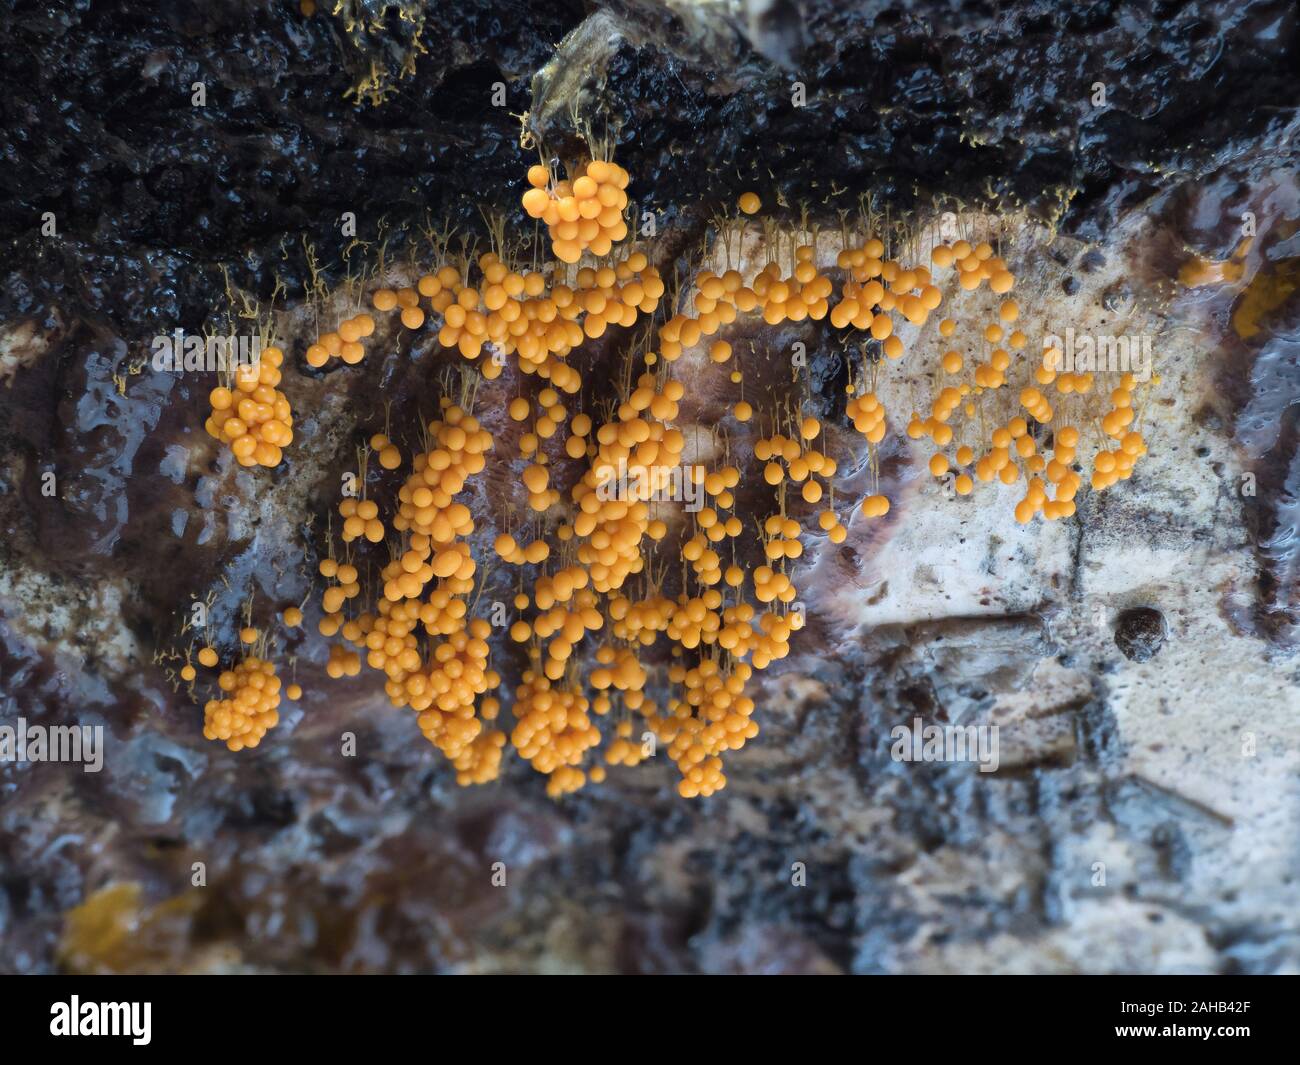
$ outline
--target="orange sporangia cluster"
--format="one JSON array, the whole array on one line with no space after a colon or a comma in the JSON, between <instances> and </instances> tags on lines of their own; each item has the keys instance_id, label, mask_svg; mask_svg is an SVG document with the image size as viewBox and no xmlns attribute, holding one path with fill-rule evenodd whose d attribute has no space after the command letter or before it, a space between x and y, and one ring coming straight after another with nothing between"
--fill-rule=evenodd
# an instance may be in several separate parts
<instances>
[{"instance_id":1,"label":"orange sporangia cluster","mask_svg":"<svg viewBox=\"0 0 1300 1065\"><path fill-rule=\"evenodd\" d=\"M603 594L618 590L630 575L642 572L645 561L640 549L644 537L657 541L668 532L664 521L651 519L647 500L664 486L662 479L679 466L685 442L681 432L664 424L676 415L683 390L678 382L666 382L662 392L656 392L654 374L644 374L626 402L619 405L615 419L600 426L595 435L595 453L584 476L572 487L571 496L577 511L572 530L579 541L576 558L589 570L594 590ZM628 479L626 493L611 493L605 489L621 475ZM620 494L631 498L610 498Z\"/></svg>"},{"instance_id":2,"label":"orange sporangia cluster","mask_svg":"<svg viewBox=\"0 0 1300 1065\"><path fill-rule=\"evenodd\" d=\"M360 494L340 501L342 558L323 558L320 634L332 640L326 672L337 679L376 669L392 705L413 710L421 733L449 759L462 786L497 780L507 745L547 777L546 792L556 798L605 779L609 767L641 765L661 746L678 768L682 797L707 797L726 787L723 758L759 733L750 681L790 653L792 637L806 624L791 568L808 551L846 542L851 521L887 516L892 502L880 489L878 452L889 426L882 372L909 352L931 352L935 390L902 422L932 475L964 498L984 484L1013 487L1016 521L1070 517L1085 480L1097 492L1130 475L1147 446L1140 430L1144 394L1130 373L1100 406L1093 374L1059 372L1060 352L1049 348L1033 361L1014 276L995 235L930 244L866 216L860 234L845 232L832 262L818 263L819 237L803 223L788 239L767 224L764 262L749 276L731 265L731 236L722 234L727 261L698 271L657 328L655 351L640 348L614 377L588 389L567 357L586 342L659 313L666 285L644 251L613 253L626 234L627 171L597 159L570 183L534 166L522 204L529 215L546 221L558 264L521 269L497 233L492 251L443 263L408 287L378 288L369 297L376 316L395 313L405 330L428 328L491 381L510 364L522 375L506 407L518 454L494 458L517 491L512 515L481 569L472 548L471 480L486 469L495 439L473 414L468 381L457 404L446 398L408 457L384 431L368 438L380 469L373 480L361 462ZM772 325L824 320L863 361L850 367L846 415L867 458L869 489L836 506L837 474L863 465L831 424L807 413L807 391L796 399L744 398L746 356L718 333L744 316ZM686 388L668 370L689 352L701 367L719 367L740 390L727 425L706 427L691 444L707 461L684 466L689 442L677 424ZM489 563L511 575L513 612L500 619L511 655L527 659L514 692L514 725L499 728L501 675L491 666L493 626L475 610ZM289 423L265 391L278 384L279 351L269 349L254 387L214 398L210 430ZM380 323L364 312L345 319L306 350L308 363L359 362ZM748 478L772 502L769 513L741 514L737 499ZM240 697L209 705L225 727ZM1079 452L1099 439L1090 474L1081 476ZM748 192L737 205L746 217L762 205ZM690 488L691 510L664 495ZM287 609L284 624L301 625L301 609ZM238 448L261 462L261 442ZM743 246L746 218L734 219Z\"/></svg>"},{"instance_id":3,"label":"orange sporangia cluster","mask_svg":"<svg viewBox=\"0 0 1300 1065\"><path fill-rule=\"evenodd\" d=\"M326 668L327 675L335 680L344 677L354 677L360 675L362 662L359 654L354 651L350 651L339 645L332 645Z\"/></svg>"},{"instance_id":4,"label":"orange sporangia cluster","mask_svg":"<svg viewBox=\"0 0 1300 1065\"><path fill-rule=\"evenodd\" d=\"M860 433L872 444L878 444L883 440L886 430L886 413L884 407L873 393L869 393L851 397L846 405L846 414L856 430Z\"/></svg>"},{"instance_id":5,"label":"orange sporangia cluster","mask_svg":"<svg viewBox=\"0 0 1300 1065\"><path fill-rule=\"evenodd\" d=\"M341 537L345 543L364 537L370 543L379 543L385 538L385 526L378 516L378 505L372 500L347 497L340 501L338 511L343 520Z\"/></svg>"},{"instance_id":6,"label":"orange sporangia cluster","mask_svg":"<svg viewBox=\"0 0 1300 1065\"><path fill-rule=\"evenodd\" d=\"M234 376L234 389L220 386L212 390L209 397L212 410L204 428L214 438L227 443L241 466L277 466L281 460L282 449L293 441L293 416L287 397L275 387L280 383L283 354L279 348L271 346L263 349L256 365L238 367Z\"/></svg>"},{"instance_id":7,"label":"orange sporangia cluster","mask_svg":"<svg viewBox=\"0 0 1300 1065\"><path fill-rule=\"evenodd\" d=\"M628 203L626 192L630 177L626 170L611 161L591 160L576 179L552 184L552 174L548 168L539 164L530 168L527 176L530 189L522 195L522 205L529 216L544 221L548 228L555 257L563 263L576 263L586 251L598 257L608 254L612 246L626 237L628 228L622 214Z\"/></svg>"},{"instance_id":8,"label":"orange sporangia cluster","mask_svg":"<svg viewBox=\"0 0 1300 1065\"><path fill-rule=\"evenodd\" d=\"M880 353L893 360L906 352L898 321L921 331L946 297L936 272L950 271L958 292L973 293L987 283L990 292L1002 295L1014 288L1015 277L989 241L939 244L930 251L932 269L887 256L886 242L873 236L853 244L846 238L834 264L843 274L839 300L832 305L826 301L834 289L831 280L816 264L815 242L794 246L789 274L783 273L777 253L748 283L738 270L702 271L694 278L694 315L678 312L659 330L660 353L671 362L743 313L756 312L769 324L827 317L835 328L856 330L879 345ZM910 437L929 436L938 447L946 447L955 439L951 421L962 408L972 417L980 394L1003 386L1012 356L1027 344L1023 331L1004 328L1017 320L1020 308L1009 299L999 309L999 320L984 331L985 341L1006 343L973 367L974 381L940 389L926 418L914 414L909 424ZM755 449L767 483L783 488L788 478L798 484L806 502L815 502L825 489L816 477L820 453L810 450L806 456L795 442L779 436L760 438ZM848 416L871 445L882 442L886 429L884 406L871 391L849 399ZM955 471L950 457L936 452L927 463L933 476L953 475L955 492L964 496L974 490L973 472ZM863 499L861 513L870 518L888 513L889 500L878 493ZM960 375L968 362L952 347L939 360L945 374ZM733 353L727 341L712 341L706 349L711 362L728 363ZM1050 407L1036 390L1024 397L1031 401L1030 413L1050 419ZM742 399L732 410L738 422L748 422L754 408ZM817 521L827 533L844 528L832 512ZM939 322L939 336L951 339L958 323L952 317ZM1039 508L1045 515L1057 516L1071 510L1062 498L1058 505ZM789 550L779 540L767 542L768 552ZM990 463L997 465L1000 457L995 450ZM960 448L957 463L966 461ZM847 531L833 533L841 540Z\"/></svg>"},{"instance_id":9,"label":"orange sporangia cluster","mask_svg":"<svg viewBox=\"0 0 1300 1065\"><path fill-rule=\"evenodd\" d=\"M376 323L370 314L362 313L342 321L336 330L322 334L317 341L306 348L305 357L309 365L318 368L327 365L332 358L339 358L348 365L359 364L365 356L365 348L362 341L374 334Z\"/></svg>"},{"instance_id":10,"label":"orange sporangia cluster","mask_svg":"<svg viewBox=\"0 0 1300 1065\"><path fill-rule=\"evenodd\" d=\"M990 350L984 358L968 360L952 346L939 361L945 374L959 381L939 388L926 418L914 411L906 429L910 439L929 438L938 448L928 458L928 470L935 478L949 478L957 496L972 495L978 483L1025 484L1025 492L1014 504L1014 518L1023 525L1039 516L1050 521L1073 516L1083 477L1073 469L1083 437L1080 427L1095 421L1102 434L1118 441L1115 450L1097 449L1090 484L1098 491L1128 474L1146 446L1141 434L1128 428L1135 421L1134 392L1138 386L1132 374L1125 374L1110 397L1112 405L1098 421L1095 405L1088 405L1096 377L1090 372L1058 372L1062 352L1047 345L1037 364L1020 363L1034 380L1015 395L1015 407L1025 413L995 416L984 405L996 399L1015 367L1016 354L1029 344L1025 331L1017 326L1023 312L1017 300L1005 299L997 305L997 319L979 328L975 344ZM952 265L960 272L961 286L971 292L987 280L991 291L1004 296L1016 281L987 243L957 242L951 259L936 248L935 265ZM986 451L964 443L952 447L957 438L954 428L976 418L985 427ZM939 324L940 338L951 345L958 323L950 317ZM888 511L885 497L873 496L864 502L863 513ZM973 363L973 371L965 378L967 363Z\"/></svg>"},{"instance_id":11,"label":"orange sporangia cluster","mask_svg":"<svg viewBox=\"0 0 1300 1065\"><path fill-rule=\"evenodd\" d=\"M209 700L205 704L204 736L208 739L223 741L231 751L257 747L265 733L279 722L280 682L273 662L249 655L232 669L221 673L217 684L226 698Z\"/></svg>"},{"instance_id":12,"label":"orange sporangia cluster","mask_svg":"<svg viewBox=\"0 0 1300 1065\"><path fill-rule=\"evenodd\" d=\"M931 259L936 267L955 269L959 287L967 291L974 290L987 281L991 291L998 294L1005 294L1011 290L1016 280L1003 259L995 254L993 246L986 241L973 245L968 241L960 240L950 245L944 244L938 245L932 250Z\"/></svg>"},{"instance_id":13,"label":"orange sporangia cluster","mask_svg":"<svg viewBox=\"0 0 1300 1065\"><path fill-rule=\"evenodd\" d=\"M1091 485L1094 490L1103 491L1119 480L1126 480L1131 476L1137 460L1147 452L1147 445L1141 433L1129 428L1133 423L1135 415L1133 405L1136 382L1132 373L1123 375L1120 385L1110 394L1111 407L1101 420L1101 430L1116 442L1114 447L1099 451L1095 457Z\"/></svg>"},{"instance_id":14,"label":"orange sporangia cluster","mask_svg":"<svg viewBox=\"0 0 1300 1065\"><path fill-rule=\"evenodd\" d=\"M821 273L814 260L815 249L810 245L802 245L795 249L795 265L788 276L783 276L779 262L771 261L747 284L738 270L728 270L720 276L708 270L699 273L694 280L693 314L677 313L659 329L659 352L666 361L675 361L686 350L735 321L739 314L758 311L768 325L777 325L785 321L822 320L829 313L833 284L830 278ZM717 363L725 363L731 358L731 346L725 341L710 346L710 359Z\"/></svg>"},{"instance_id":15,"label":"orange sporangia cluster","mask_svg":"<svg viewBox=\"0 0 1300 1065\"><path fill-rule=\"evenodd\" d=\"M744 692L746 682L752 675L752 667L740 661L728 673L713 659L705 658L693 670L677 664L670 671L670 680L683 686L683 698L670 700L664 716L652 715L647 722L683 775L677 789L683 797L707 797L726 786L721 754L744 746L745 742L758 734L758 725L750 718L756 705Z\"/></svg>"},{"instance_id":16,"label":"orange sporangia cluster","mask_svg":"<svg viewBox=\"0 0 1300 1065\"><path fill-rule=\"evenodd\" d=\"M377 454L381 467L386 470L395 470L401 465L402 457L400 449L390 441L387 435L382 433L377 433L371 436L369 443L370 449Z\"/></svg>"},{"instance_id":17,"label":"orange sporangia cluster","mask_svg":"<svg viewBox=\"0 0 1300 1065\"><path fill-rule=\"evenodd\" d=\"M875 340L880 341L883 354L890 359L902 358L905 343L895 331L895 322L890 313L899 312L912 326L924 326L931 312L942 304L943 292L933 283L930 270L923 266L909 267L895 260L884 258L884 243L878 238L871 238L858 247L843 249L837 259L837 264L847 275L841 288L841 299L832 310L830 321L837 328L853 328L867 333Z\"/></svg>"},{"instance_id":18,"label":"orange sporangia cluster","mask_svg":"<svg viewBox=\"0 0 1300 1065\"><path fill-rule=\"evenodd\" d=\"M597 595L586 587L587 572L579 569L583 588L575 594L565 594L562 602L556 602L553 590L554 582L547 588L548 577L539 578L533 602L541 612L531 623L521 620L511 627L511 637L517 642L523 643L534 637L541 641L549 641L544 649L546 656L543 672L551 680L561 680L575 647L589 631L597 631L604 626L604 617L597 607ZM564 580L566 589L572 587L565 573L556 575Z\"/></svg>"},{"instance_id":19,"label":"orange sporangia cluster","mask_svg":"<svg viewBox=\"0 0 1300 1065\"><path fill-rule=\"evenodd\" d=\"M346 562L341 564L331 557L321 560L318 567L320 575L328 580L336 580L337 584L327 587L322 597L322 605L325 615L321 623L322 627L333 626L335 632L342 621L341 611L345 602L356 597L360 592L359 574L355 566ZM322 634L334 635L330 632Z\"/></svg>"},{"instance_id":20,"label":"orange sporangia cluster","mask_svg":"<svg viewBox=\"0 0 1300 1065\"><path fill-rule=\"evenodd\" d=\"M436 551L431 572L438 577L473 576L472 560L467 573L461 573L464 563L453 558L451 552L460 553L455 540L473 533L474 525L467 507L453 498L464 489L467 479L482 471L486 463L485 454L494 447L493 437L476 419L454 404L444 403L443 418L428 423L428 449L413 458L413 469L398 493L398 512L392 523L396 531L411 534L413 550L422 565ZM402 558L402 568L409 573L414 560L409 555Z\"/></svg>"},{"instance_id":21,"label":"orange sporangia cluster","mask_svg":"<svg viewBox=\"0 0 1300 1065\"><path fill-rule=\"evenodd\" d=\"M548 776L547 793L554 798L577 790L586 782L586 775L579 767L587 751L599 744L601 736L589 717L590 703L582 693L567 687L554 688L550 679L529 670L523 674L523 683L516 689L515 714L517 724L511 735L512 745L536 770Z\"/></svg>"},{"instance_id":22,"label":"orange sporangia cluster","mask_svg":"<svg viewBox=\"0 0 1300 1065\"><path fill-rule=\"evenodd\" d=\"M1035 382L1020 390L1016 403L1027 415L1002 419L988 410L1016 368L1017 354L1028 346L1028 336L1018 324L1022 312L1018 301L1007 298L996 306L996 320L977 328L969 357L960 351L959 320L951 315L938 322L939 367L952 382L938 387L926 416L914 411L907 424L907 435L914 440L928 438L935 446L926 463L932 477L949 479L956 496L972 495L978 482L1027 483L1025 494L1013 505L1016 519L1023 524L1038 516L1051 520L1072 516L1082 477L1072 469L1081 437L1078 427L1066 424L1043 433L1056 419L1056 410L1044 389L1053 387L1059 397L1085 397L1093 390L1093 373L1058 373L1061 351L1046 349L1040 364L1019 363ZM881 319L896 309L918 330L946 298L938 285L945 270L958 295L978 292L985 284L994 296L1006 296L1016 285L1016 278L990 241L937 244L930 252L931 270L884 258L885 243L875 238L841 252L836 264L849 272L841 302L832 310L831 323L844 328L866 329L887 357L901 357L904 348L891 320ZM1146 447L1141 435L1127 430L1134 418L1131 374L1112 395L1114 405L1100 421L1102 432L1120 442L1115 452L1098 451L1091 483L1097 490L1112 482L1114 471L1131 470L1133 461ZM872 446L884 439L884 408L872 391L850 397L846 412ZM988 450L983 452L958 440L957 429L974 419L987 427ZM878 492L862 500L861 513L870 518L889 513L889 500ZM1038 436L1046 437L1050 453L1039 453ZM1085 408L1076 414L1088 420L1093 414Z\"/></svg>"},{"instance_id":23,"label":"orange sporangia cluster","mask_svg":"<svg viewBox=\"0 0 1300 1065\"><path fill-rule=\"evenodd\" d=\"M755 308L768 325L778 325L785 321L798 322L805 319L820 320L826 317L830 309L829 300L833 293L833 281L819 270L815 262L815 249L810 245L802 245L795 249L795 265L790 275L782 276L780 265L774 261L767 264L756 276L751 287L757 302ZM738 310L746 310L740 299L736 303Z\"/></svg>"},{"instance_id":24,"label":"orange sporangia cluster","mask_svg":"<svg viewBox=\"0 0 1300 1065\"><path fill-rule=\"evenodd\" d=\"M468 506L454 498L485 465L485 454L494 446L491 434L459 406L444 400L441 415L425 427L425 448L413 455L411 471L397 491L397 506L388 524L404 544L379 571L380 594L372 609L346 619L341 609L359 590L357 566L328 557L319 563L322 576L340 581L323 592L320 632L329 638L339 634L352 648L332 644L327 672L334 677L358 675L363 664L386 675L385 691L393 705L416 711L419 731L453 763L460 784L485 783L498 774L504 734L483 724L495 718L498 704L481 696L501 685L499 675L488 667L490 626L482 618L469 618L466 596L473 590L476 565L465 539L475 530ZM400 467L401 453L385 434L375 434L369 442L379 453L384 470ZM377 503L362 499L345 520L381 521ZM397 463L382 462L388 448L397 454ZM353 541L345 522L344 543Z\"/></svg>"},{"instance_id":25,"label":"orange sporangia cluster","mask_svg":"<svg viewBox=\"0 0 1300 1065\"><path fill-rule=\"evenodd\" d=\"M639 765L650 755L646 744L632 742L633 726L631 721L626 720L618 723L615 729L615 737L606 749L605 760L608 765L632 767ZM603 766L594 766L590 774L591 780L597 783L604 779L605 771Z\"/></svg>"},{"instance_id":26,"label":"orange sporangia cluster","mask_svg":"<svg viewBox=\"0 0 1300 1065\"><path fill-rule=\"evenodd\" d=\"M490 626L482 618L474 619L465 627L447 636L435 645L427 671L414 674L403 684L402 695L419 714L417 721L422 734L454 763L460 762L483 730L483 723L476 715L476 704L479 696L499 686L501 677L488 668ZM474 761L457 764L458 769L473 771ZM392 647L393 637L387 636L388 646Z\"/></svg>"},{"instance_id":27,"label":"orange sporangia cluster","mask_svg":"<svg viewBox=\"0 0 1300 1065\"><path fill-rule=\"evenodd\" d=\"M805 502L816 503L822 500L824 489L819 477L829 480L835 476L839 466L835 460L820 450L805 446L820 433L820 424L815 418L805 418L798 427L799 438L778 433L757 439L753 448L755 459L764 463L763 476L766 483L784 490L787 480L791 483L801 485L799 492Z\"/></svg>"},{"instance_id":28,"label":"orange sporangia cluster","mask_svg":"<svg viewBox=\"0 0 1300 1065\"><path fill-rule=\"evenodd\" d=\"M517 354L521 372L539 375L564 392L577 393L581 383L579 374L561 360L587 340L601 337L610 326L633 326L639 315L654 313L666 286L643 252L634 253L621 261L597 268L581 267L572 284L553 283L542 272L513 270L494 253L486 252L477 261L480 284L469 284L464 270L450 264L420 278L416 289L378 290L371 300L377 312L401 306L401 324L408 329L419 329L427 318L418 301L428 299L430 311L442 317L436 338L444 348L455 348L467 359L477 359L489 343L498 357L482 364L483 377L494 380L501 373L504 357Z\"/></svg>"}]
</instances>

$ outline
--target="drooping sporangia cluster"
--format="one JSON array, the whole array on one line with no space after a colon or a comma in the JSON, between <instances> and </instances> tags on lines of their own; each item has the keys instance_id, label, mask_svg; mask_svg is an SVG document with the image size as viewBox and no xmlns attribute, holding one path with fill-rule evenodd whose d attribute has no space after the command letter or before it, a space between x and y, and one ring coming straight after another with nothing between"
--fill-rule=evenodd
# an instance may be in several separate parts
<instances>
[{"instance_id":1,"label":"drooping sporangia cluster","mask_svg":"<svg viewBox=\"0 0 1300 1065\"><path fill-rule=\"evenodd\" d=\"M928 407L895 419L912 440L928 442L928 471L965 497L986 484L1021 487L1012 505L1017 522L1070 517L1083 482L1077 454L1093 444L1089 485L1097 492L1130 475L1146 448L1139 426L1146 392L1127 374L1106 400L1094 397L1094 374L1059 373L1060 351L1029 358L1011 268L990 240L904 241L865 213L859 233L845 231L835 260L818 263L818 238L801 224L783 255L780 239L766 241L767 261L748 277L738 265L699 271L661 315L666 285L644 250L623 251L630 175L611 160L592 159L569 181L540 165L529 169L522 207L546 226L556 264L518 268L502 248L442 264L407 287L373 289L369 308L344 318L305 348L307 364L360 363L388 315L409 331L427 330L490 381L512 362L521 375L507 414L519 426L518 461L528 509L516 528L496 535L489 563L518 577L507 634L529 659L510 702L513 726L502 719L501 674L492 667L492 625L474 609L483 574L470 545L476 528L468 488L490 463L510 463L465 397L443 399L408 462L385 432L367 441L382 470L402 477L387 508L366 492L343 498L322 559L319 634L332 641L326 673L336 679L376 670L393 705L411 709L420 732L451 761L463 786L497 779L507 745L547 777L548 795L564 796L662 748L677 765L682 796L709 796L726 785L722 758L759 734L749 686L755 674L784 657L803 622L790 564L821 543L842 544L855 512L868 521L888 515L891 501L879 490L876 454L891 421L874 384L911 347L933 350L939 384ZM746 315L771 326L813 319L850 335L864 356L851 373L846 417L869 451L871 491L846 507L835 502L838 459L820 420L805 410L810 397L746 401L743 358L719 332ZM276 465L292 439L292 413L277 386L284 354L271 346L258 367L212 393L208 429L245 465ZM250 653L218 679L223 698L207 702L205 734L235 750L256 744L278 719L280 682L270 661ZM731 411L736 427L714 427L716 464L682 466L688 443L676 422L685 389L671 365L694 350L742 390ZM657 317L656 345L639 353L645 368L587 394L567 357L586 341ZM739 513L736 492L755 476L769 488L770 513ZM673 477L685 474L705 504L690 513L662 498ZM751 465L730 454L730 438L756 418ZM960 305L983 291L997 298L989 321ZM743 232L760 199L750 191L728 223ZM282 615L286 626L301 624L302 610L292 605ZM214 667L217 653L205 646L198 661Z\"/></svg>"}]
</instances>

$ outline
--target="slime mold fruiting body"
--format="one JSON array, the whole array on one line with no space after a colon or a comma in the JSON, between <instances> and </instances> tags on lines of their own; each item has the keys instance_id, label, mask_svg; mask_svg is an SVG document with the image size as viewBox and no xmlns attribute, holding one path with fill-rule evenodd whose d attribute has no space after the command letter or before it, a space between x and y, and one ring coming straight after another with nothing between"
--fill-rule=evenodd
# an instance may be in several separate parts
<instances>
[{"instance_id":1,"label":"slime mold fruiting body","mask_svg":"<svg viewBox=\"0 0 1300 1065\"><path fill-rule=\"evenodd\" d=\"M658 314L667 286L643 250L622 254L630 176L613 162L596 159L567 181L540 164L530 169L522 207L545 224L557 263L544 269L517 267L504 247L443 263L408 287L375 287L368 312L352 313L305 348L308 365L360 364L381 322L392 317L407 331L425 330L487 381L499 377L508 360L542 387L509 401L531 534L501 530L492 544L492 560L520 577L507 639L529 658L514 692L511 731L499 727L501 675L491 666L493 627L473 609L484 578L470 545L476 526L464 493L489 464L510 462L473 412L470 383L426 425L389 513L363 490L339 501L341 559L332 537L323 560L320 635L332 641L326 673L334 679L376 669L392 704L414 710L421 733L451 761L462 786L495 780L507 744L547 779L547 794L559 797L647 759L648 745L633 743L635 717L678 767L682 797L706 797L726 786L722 758L759 734L749 686L757 672L784 658L805 620L791 571L809 536L842 544L854 515L876 522L892 511L880 487L878 451L892 421L879 389L881 374L913 348L936 344L937 389L927 409L904 419L908 438L928 443L927 472L968 497L983 483L1026 486L1013 507L1017 522L1069 518L1084 480L1074 467L1084 440L1101 440L1088 480L1097 492L1128 476L1147 447L1139 430L1141 385L1128 373L1106 401L1094 395L1094 374L1061 372L1058 348L1029 360L1014 273L991 239L923 242L918 232L903 237L866 211L858 235L845 228L834 261L819 262L820 235L802 223L792 234L764 222L764 263L747 276L733 259L761 205L754 192L740 197L740 216L718 223L724 262L699 270L656 329L657 344L636 376L628 363L612 404L581 411L584 381L567 357L586 342ZM846 416L868 449L869 490L850 510L836 505L837 445L803 396L776 402L745 400L745 359L721 331L746 316L768 327L823 319L862 349L861 365L851 367ZM269 347L256 371L213 393L209 431L230 445L241 465L276 465L293 435L288 403L276 389L283 355ZM750 450L757 469L732 459L728 427L712 428L710 464L684 465L688 440L677 425L686 388L671 369L686 356L741 388L731 410L737 428L758 419ZM205 734L232 747L255 746L277 719L279 682L269 662L251 656L219 680L231 698L207 704ZM776 499L772 513L745 515L737 494L755 476ZM406 457L385 431L367 441L383 472L402 470ZM686 515L662 498L685 483L703 504ZM281 617L288 628L302 624L302 610L290 606ZM602 720L613 716L613 738L602 752Z\"/></svg>"}]
</instances>

